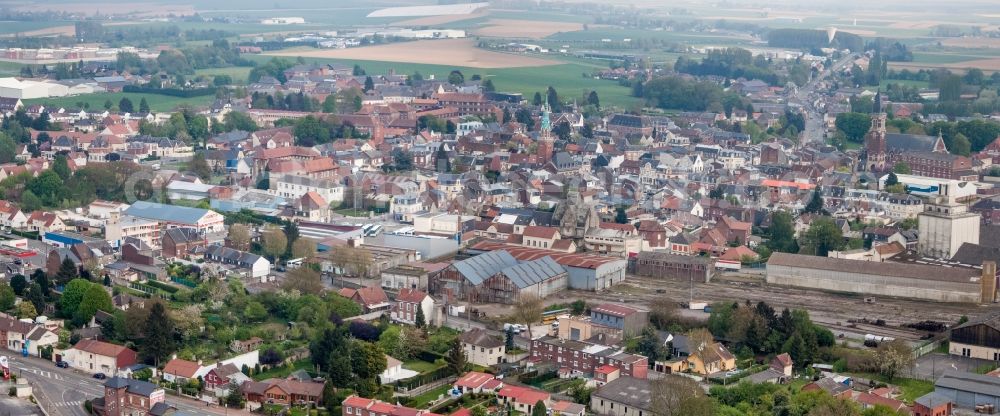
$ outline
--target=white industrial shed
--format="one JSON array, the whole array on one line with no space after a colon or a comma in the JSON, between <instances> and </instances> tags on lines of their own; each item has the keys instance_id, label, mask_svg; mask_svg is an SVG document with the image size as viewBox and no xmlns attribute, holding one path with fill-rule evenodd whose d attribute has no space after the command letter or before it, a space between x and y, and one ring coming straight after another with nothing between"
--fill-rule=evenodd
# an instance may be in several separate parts
<instances>
[{"instance_id":1,"label":"white industrial shed","mask_svg":"<svg viewBox=\"0 0 1000 416\"><path fill-rule=\"evenodd\" d=\"M67 86L56 83L43 82L28 80L22 81L12 77L0 78L0 97L26 99L56 97L68 96L69 90Z\"/></svg>"}]
</instances>

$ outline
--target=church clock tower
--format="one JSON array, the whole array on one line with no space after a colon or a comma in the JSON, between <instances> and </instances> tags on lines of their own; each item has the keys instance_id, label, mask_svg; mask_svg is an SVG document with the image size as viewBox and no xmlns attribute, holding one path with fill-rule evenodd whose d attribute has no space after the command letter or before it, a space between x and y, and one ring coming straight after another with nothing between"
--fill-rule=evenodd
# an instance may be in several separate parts
<instances>
[{"instance_id":1,"label":"church clock tower","mask_svg":"<svg viewBox=\"0 0 1000 416\"><path fill-rule=\"evenodd\" d=\"M887 114L881 110L881 97L880 92L875 95L873 106L873 111L870 128L865 137L865 150L866 156L865 169L874 172L883 172L892 167L886 167L887 161L886 126Z\"/></svg>"}]
</instances>

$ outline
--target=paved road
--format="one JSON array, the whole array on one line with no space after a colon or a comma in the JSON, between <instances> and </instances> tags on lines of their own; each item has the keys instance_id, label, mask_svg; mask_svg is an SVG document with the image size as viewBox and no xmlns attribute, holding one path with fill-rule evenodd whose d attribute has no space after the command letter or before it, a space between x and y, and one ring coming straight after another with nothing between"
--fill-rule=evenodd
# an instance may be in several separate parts
<instances>
[{"instance_id":1,"label":"paved road","mask_svg":"<svg viewBox=\"0 0 1000 416\"><path fill-rule=\"evenodd\" d=\"M32 357L11 357L11 373L27 378L34 388L34 395L51 416L88 416L83 407L83 401L103 396L103 381L94 379L90 375L75 370L58 368L50 361ZM167 395L167 403L179 409L196 414L216 415L237 414L250 414L245 412L221 408L214 406L210 407L196 400Z\"/></svg>"},{"instance_id":2,"label":"paved road","mask_svg":"<svg viewBox=\"0 0 1000 416\"><path fill-rule=\"evenodd\" d=\"M820 73L796 91L791 100L802 105L806 112L805 123L806 121L806 128L802 133L802 137L801 141L802 145L807 145L815 142L821 145L825 140L825 136L826 129L824 125L822 114L813 105L818 84L836 72L840 71L848 65L850 65L856 57L854 54L848 54Z\"/></svg>"}]
</instances>

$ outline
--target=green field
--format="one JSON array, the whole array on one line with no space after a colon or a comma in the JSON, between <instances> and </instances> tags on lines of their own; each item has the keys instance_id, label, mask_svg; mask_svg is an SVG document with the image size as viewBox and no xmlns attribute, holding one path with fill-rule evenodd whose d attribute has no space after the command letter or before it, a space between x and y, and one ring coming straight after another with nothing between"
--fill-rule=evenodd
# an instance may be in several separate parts
<instances>
[{"instance_id":1,"label":"green field","mask_svg":"<svg viewBox=\"0 0 1000 416\"><path fill-rule=\"evenodd\" d=\"M0 75L16 75L20 73L20 69L24 66L22 64L10 62L6 62L0 61Z\"/></svg>"},{"instance_id":2,"label":"green field","mask_svg":"<svg viewBox=\"0 0 1000 416\"><path fill-rule=\"evenodd\" d=\"M526 99L530 100L535 92L543 92L552 85L564 100L571 101L575 98L580 102L585 94L592 90L597 92L603 105L609 105L627 108L638 102L636 98L630 96L630 89L619 85L614 81L600 80L582 77L583 72L589 74L597 68L607 68L607 63L595 60L591 65L579 60L572 63L539 67L507 68L484 69L453 66L355 60L307 58L307 62L324 63L338 63L348 65L359 64L370 74L386 74L393 70L397 73L409 74L419 72L426 77L433 75L439 79L446 78L452 69L461 70L467 79L474 74L479 74L485 79L492 79L497 91L522 93ZM272 58L267 56L255 56L250 58L262 62Z\"/></svg>"},{"instance_id":3,"label":"green field","mask_svg":"<svg viewBox=\"0 0 1000 416\"><path fill-rule=\"evenodd\" d=\"M214 68L200 69L195 71L195 75L209 76L213 77L221 75L229 75L233 80L234 84L238 84L245 83L252 68L248 67L224 67L222 68Z\"/></svg>"},{"instance_id":4,"label":"green field","mask_svg":"<svg viewBox=\"0 0 1000 416\"><path fill-rule=\"evenodd\" d=\"M613 42L620 42L626 39L655 39L663 41L693 44L715 44L722 43L731 45L750 44L750 40L746 38L741 38L725 35L718 35L707 33L691 33L668 31L655 31L635 29L596 28L587 30L557 33L545 39L565 42L594 41L600 41L604 39L609 39Z\"/></svg>"},{"instance_id":5,"label":"green field","mask_svg":"<svg viewBox=\"0 0 1000 416\"><path fill-rule=\"evenodd\" d=\"M980 59L987 59L990 57L972 55L948 53L913 52L913 62L918 63L941 64L951 64Z\"/></svg>"},{"instance_id":6,"label":"green field","mask_svg":"<svg viewBox=\"0 0 1000 416\"><path fill-rule=\"evenodd\" d=\"M88 103L91 110L104 109L104 103L109 99L116 107L122 98L129 97L137 111L141 98L146 98L151 110L155 112L169 111L181 106L189 106L196 107L209 105L214 100L214 96L209 96L189 98L180 98L154 94L132 93L99 93L93 94L66 97L31 99L25 100L25 104L43 104L47 106L52 106L72 108L79 108L81 103Z\"/></svg>"}]
</instances>

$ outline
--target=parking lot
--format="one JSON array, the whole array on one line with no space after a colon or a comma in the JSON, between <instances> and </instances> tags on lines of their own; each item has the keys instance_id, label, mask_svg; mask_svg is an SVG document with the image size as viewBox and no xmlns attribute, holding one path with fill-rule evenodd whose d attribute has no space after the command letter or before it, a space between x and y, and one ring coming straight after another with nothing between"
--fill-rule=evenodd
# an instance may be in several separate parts
<instances>
[{"instance_id":1,"label":"parking lot","mask_svg":"<svg viewBox=\"0 0 1000 416\"><path fill-rule=\"evenodd\" d=\"M948 370L956 370L966 372L974 372L983 365L997 364L991 361L957 356L941 353L931 353L918 358L910 372L909 377L926 380L935 380Z\"/></svg>"}]
</instances>

